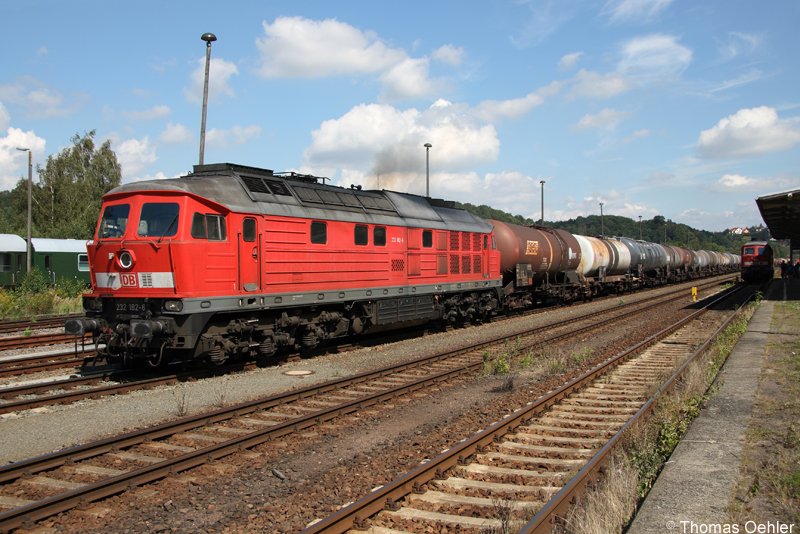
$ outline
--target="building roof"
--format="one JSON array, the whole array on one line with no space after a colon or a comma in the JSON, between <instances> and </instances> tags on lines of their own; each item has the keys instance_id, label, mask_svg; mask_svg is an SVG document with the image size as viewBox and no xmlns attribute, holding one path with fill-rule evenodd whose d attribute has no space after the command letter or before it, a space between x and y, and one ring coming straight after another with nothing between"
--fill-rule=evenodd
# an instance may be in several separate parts
<instances>
[{"instance_id":1,"label":"building roof","mask_svg":"<svg viewBox=\"0 0 800 534\"><path fill-rule=\"evenodd\" d=\"M34 238L31 238L33 250L40 253L45 252L59 252L82 253L86 253L86 240L68 239Z\"/></svg>"},{"instance_id":2,"label":"building roof","mask_svg":"<svg viewBox=\"0 0 800 534\"><path fill-rule=\"evenodd\" d=\"M776 239L790 239L795 247L800 246L800 189L759 197L755 199L763 219L770 231L771 236Z\"/></svg>"},{"instance_id":3,"label":"building roof","mask_svg":"<svg viewBox=\"0 0 800 534\"><path fill-rule=\"evenodd\" d=\"M26 252L26 241L22 238L14 234L0 234L0 253L15 252Z\"/></svg>"}]
</instances>

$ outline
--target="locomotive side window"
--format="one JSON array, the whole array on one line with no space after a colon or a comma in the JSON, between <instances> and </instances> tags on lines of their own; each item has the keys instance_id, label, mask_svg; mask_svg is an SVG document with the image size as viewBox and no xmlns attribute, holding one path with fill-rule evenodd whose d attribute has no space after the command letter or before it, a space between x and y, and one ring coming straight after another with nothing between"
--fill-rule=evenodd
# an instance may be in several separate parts
<instances>
[{"instance_id":1,"label":"locomotive side window","mask_svg":"<svg viewBox=\"0 0 800 534\"><path fill-rule=\"evenodd\" d=\"M432 230L424 230L422 236L422 246L425 248L431 248L433 244Z\"/></svg>"},{"instance_id":2,"label":"locomotive side window","mask_svg":"<svg viewBox=\"0 0 800 534\"><path fill-rule=\"evenodd\" d=\"M311 223L310 235L311 243L316 244L327 244L327 227L326 223L322 222L315 222L317 221Z\"/></svg>"},{"instance_id":3,"label":"locomotive side window","mask_svg":"<svg viewBox=\"0 0 800 534\"><path fill-rule=\"evenodd\" d=\"M225 219L223 216L211 214L206 214L206 222L208 230L208 240L219 240L221 241L226 239L226 232Z\"/></svg>"},{"instance_id":4,"label":"locomotive side window","mask_svg":"<svg viewBox=\"0 0 800 534\"><path fill-rule=\"evenodd\" d=\"M355 245L363 246L368 244L368 227L364 225L355 225L354 235L354 239Z\"/></svg>"},{"instance_id":5,"label":"locomotive side window","mask_svg":"<svg viewBox=\"0 0 800 534\"><path fill-rule=\"evenodd\" d=\"M177 233L179 212L179 207L177 203L145 203L142 208L138 229L138 235L141 237L161 237L172 236Z\"/></svg>"},{"instance_id":6,"label":"locomotive side window","mask_svg":"<svg viewBox=\"0 0 800 534\"><path fill-rule=\"evenodd\" d=\"M0 256L0 272L10 272L12 264L11 259L11 254L6 253L2 253Z\"/></svg>"},{"instance_id":7,"label":"locomotive side window","mask_svg":"<svg viewBox=\"0 0 800 534\"><path fill-rule=\"evenodd\" d=\"M256 239L256 220L252 218L245 218L243 224L243 241L248 242L254 242Z\"/></svg>"},{"instance_id":8,"label":"locomotive side window","mask_svg":"<svg viewBox=\"0 0 800 534\"><path fill-rule=\"evenodd\" d=\"M122 236L125 232L130 210L129 204L119 204L106 206L100 224L98 235L99 238L117 238Z\"/></svg>"},{"instance_id":9,"label":"locomotive side window","mask_svg":"<svg viewBox=\"0 0 800 534\"><path fill-rule=\"evenodd\" d=\"M90 269L89 265L88 254L79 254L77 258L78 262L78 271L84 272L88 272Z\"/></svg>"},{"instance_id":10,"label":"locomotive side window","mask_svg":"<svg viewBox=\"0 0 800 534\"><path fill-rule=\"evenodd\" d=\"M214 214L204 214L195 212L193 216L191 230L191 236L197 239L222 240L226 240L226 232L225 219L223 216Z\"/></svg>"},{"instance_id":11,"label":"locomotive side window","mask_svg":"<svg viewBox=\"0 0 800 534\"><path fill-rule=\"evenodd\" d=\"M386 228L382 227L376 226L373 231L373 244L376 246L386 246Z\"/></svg>"}]
</instances>

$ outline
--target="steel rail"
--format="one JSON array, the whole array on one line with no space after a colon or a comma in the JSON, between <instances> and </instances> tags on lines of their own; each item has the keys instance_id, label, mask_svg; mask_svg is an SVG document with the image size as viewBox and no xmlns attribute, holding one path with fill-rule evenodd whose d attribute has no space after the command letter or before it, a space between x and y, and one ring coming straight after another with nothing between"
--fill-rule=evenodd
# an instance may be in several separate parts
<instances>
[{"instance_id":1,"label":"steel rail","mask_svg":"<svg viewBox=\"0 0 800 534\"><path fill-rule=\"evenodd\" d=\"M303 416L295 418L223 443L209 446L150 466L140 468L32 503L0 513L0 528L16 528L83 504L118 493L134 486L154 481L175 472L191 468L206 462L364 408L482 368L482 358L476 358L474 363L454 368ZM419 365L456 357L465 353L479 351L473 346L398 364L390 367L305 388L200 415L194 416L85 445L74 447L0 468L0 482L9 482L25 476L59 467L69 462L76 462L136 445L149 440L157 440L202 426L214 424L253 412L309 397L396 373ZM498 338L481 345L497 344ZM608 319L613 322L628 314ZM533 330L543 330L553 325L547 325ZM498 341L506 341L508 336L501 336Z\"/></svg>"},{"instance_id":2,"label":"steel rail","mask_svg":"<svg viewBox=\"0 0 800 534\"><path fill-rule=\"evenodd\" d=\"M729 324L739 316L744 306L755 296L751 294L739 307L736 312L723 322L701 346L694 350L692 354L688 357L641 407L589 461L546 505L542 507L530 521L521 528L520 534L543 534L551 532L559 520L573 503L575 498L586 486L590 482L597 479L599 471L608 460L624 435L632 426L650 415L660 397L671 390L690 364L707 351L712 344Z\"/></svg>"},{"instance_id":3,"label":"steel rail","mask_svg":"<svg viewBox=\"0 0 800 534\"><path fill-rule=\"evenodd\" d=\"M307 526L303 533L340 533L355 527L363 526L366 519L386 508L393 508L396 502L419 488L430 480L443 477L444 472L458 464L465 463L467 458L481 451L495 440L542 413L575 391L594 381L625 361L631 356L656 343L706 312L710 307L727 298L742 287L737 286L726 291L683 319L599 364L583 375L542 396L471 437L391 482L374 490L368 495L343 508L326 518Z\"/></svg>"}]
</instances>

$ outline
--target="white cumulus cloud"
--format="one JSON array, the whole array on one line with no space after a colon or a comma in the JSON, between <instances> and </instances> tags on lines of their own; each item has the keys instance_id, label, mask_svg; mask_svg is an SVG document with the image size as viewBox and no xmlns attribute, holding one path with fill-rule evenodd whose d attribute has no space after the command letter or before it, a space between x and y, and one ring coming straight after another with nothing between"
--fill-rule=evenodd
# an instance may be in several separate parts
<instances>
[{"instance_id":1,"label":"white cumulus cloud","mask_svg":"<svg viewBox=\"0 0 800 534\"><path fill-rule=\"evenodd\" d=\"M123 182L135 181L140 179L139 175L147 166L153 163L157 160L156 151L155 147L150 143L149 139L146 135L143 139L131 139L125 140L119 143L114 150L122 169L123 178Z\"/></svg>"},{"instance_id":2,"label":"white cumulus cloud","mask_svg":"<svg viewBox=\"0 0 800 534\"><path fill-rule=\"evenodd\" d=\"M800 132L797 119L780 119L776 110L767 106L741 109L734 114L722 119L713 127L701 132L696 147L701 155L708 158L718 158L752 156L772 152L786 150L800 143Z\"/></svg>"},{"instance_id":3,"label":"white cumulus cloud","mask_svg":"<svg viewBox=\"0 0 800 534\"><path fill-rule=\"evenodd\" d=\"M609 108L605 108L596 114L585 114L574 127L579 130L592 129L598 129L613 130L623 120L631 114L627 112Z\"/></svg>"},{"instance_id":4,"label":"white cumulus cloud","mask_svg":"<svg viewBox=\"0 0 800 534\"><path fill-rule=\"evenodd\" d=\"M571 70L578 62L584 53L579 51L563 55L559 61L558 66L560 70Z\"/></svg>"},{"instance_id":5,"label":"white cumulus cloud","mask_svg":"<svg viewBox=\"0 0 800 534\"><path fill-rule=\"evenodd\" d=\"M611 22L615 23L624 22L636 22L649 21L656 17L672 3L672 0L612 0L607 2L602 11L603 14L608 16Z\"/></svg>"},{"instance_id":6,"label":"white cumulus cloud","mask_svg":"<svg viewBox=\"0 0 800 534\"><path fill-rule=\"evenodd\" d=\"M631 88L631 85L624 75L615 72L604 74L584 69L580 69L573 79L573 86L568 96L571 98L582 97L598 99L605 99L610 98L627 91Z\"/></svg>"},{"instance_id":7,"label":"white cumulus cloud","mask_svg":"<svg viewBox=\"0 0 800 534\"><path fill-rule=\"evenodd\" d=\"M357 106L338 118L325 121L312 134L312 143L304 153L305 168L324 169L326 173L339 175L351 183L360 183L373 188L379 177L382 188L420 193L424 191L426 143L433 144L429 152L431 173L443 179L444 175L465 177L463 170L495 160L499 152L500 141L493 126L476 122L466 106L452 104L446 101L437 101L432 107L421 111L413 108L402 110L387 104L365 104ZM454 179L453 183L465 188L469 180L460 182Z\"/></svg>"},{"instance_id":8,"label":"white cumulus cloud","mask_svg":"<svg viewBox=\"0 0 800 534\"><path fill-rule=\"evenodd\" d=\"M448 44L440 47L432 53L431 58L442 63L456 66L461 64L464 54L463 48Z\"/></svg>"},{"instance_id":9,"label":"white cumulus cloud","mask_svg":"<svg viewBox=\"0 0 800 534\"><path fill-rule=\"evenodd\" d=\"M192 137L192 135L187 127L182 124L169 122L162 133L160 134L159 139L164 142L170 144L178 144L188 142Z\"/></svg>"},{"instance_id":10,"label":"white cumulus cloud","mask_svg":"<svg viewBox=\"0 0 800 534\"><path fill-rule=\"evenodd\" d=\"M209 72L209 79L208 96L209 100L213 100L222 95L230 97L234 96L234 92L230 83L232 77L239 74L238 68L234 63L218 58L211 58ZM197 65L191 76L190 86L184 90L184 94L188 101L198 103L202 102L205 76L205 59L204 57L197 60Z\"/></svg>"},{"instance_id":11,"label":"white cumulus cloud","mask_svg":"<svg viewBox=\"0 0 800 534\"><path fill-rule=\"evenodd\" d=\"M6 129L5 136L0 137L0 190L12 189L20 178L27 178L28 171L27 167L28 157L27 152L19 151L17 147L30 148L33 159L33 178L36 182L36 164L46 159L45 149L46 141L38 136L32 131L23 131L17 128L10 127Z\"/></svg>"},{"instance_id":12,"label":"white cumulus cloud","mask_svg":"<svg viewBox=\"0 0 800 534\"><path fill-rule=\"evenodd\" d=\"M405 51L387 46L374 33L362 31L350 25L334 19L312 20L300 17L278 17L273 23L263 22L265 36L257 39L256 44L261 56L259 74L266 78L311 78L353 73L373 73L387 70L406 59Z\"/></svg>"},{"instance_id":13,"label":"white cumulus cloud","mask_svg":"<svg viewBox=\"0 0 800 534\"><path fill-rule=\"evenodd\" d=\"M633 38L623 44L621 50L621 58L617 69L625 75L640 78L644 81L650 80L669 79L674 77L684 71L691 62L693 54L690 49L678 43L677 36L663 34L654 34L645 36Z\"/></svg>"}]
</instances>

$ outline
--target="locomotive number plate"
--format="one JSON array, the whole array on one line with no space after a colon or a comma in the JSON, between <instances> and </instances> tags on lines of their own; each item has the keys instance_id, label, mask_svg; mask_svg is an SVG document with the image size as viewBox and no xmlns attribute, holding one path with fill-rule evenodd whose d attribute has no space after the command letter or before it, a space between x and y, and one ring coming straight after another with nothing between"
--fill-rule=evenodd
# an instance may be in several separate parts
<instances>
[{"instance_id":1,"label":"locomotive number plate","mask_svg":"<svg viewBox=\"0 0 800 534\"><path fill-rule=\"evenodd\" d=\"M147 310L147 304L143 301L117 301L115 304L117 313L126 314L144 314Z\"/></svg>"}]
</instances>

